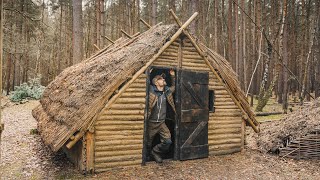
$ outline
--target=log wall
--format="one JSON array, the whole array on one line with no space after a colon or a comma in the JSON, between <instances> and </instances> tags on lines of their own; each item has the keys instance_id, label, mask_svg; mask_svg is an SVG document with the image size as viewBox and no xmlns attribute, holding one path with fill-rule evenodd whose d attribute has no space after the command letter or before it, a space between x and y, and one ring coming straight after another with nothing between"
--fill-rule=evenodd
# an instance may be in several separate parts
<instances>
[{"instance_id":1,"label":"log wall","mask_svg":"<svg viewBox=\"0 0 320 180\"><path fill-rule=\"evenodd\" d=\"M111 168L138 165L142 163L143 134L144 130L144 117L146 89L146 75L142 74L115 102L109 110L105 110L100 113L95 123L94 142L94 166L95 172L100 172ZM176 68L178 66L184 69L198 71L209 72L209 90L215 90L215 112L209 114L208 139L210 155L218 155L231 153L240 151L243 146L244 130L244 124L241 115L241 111L235 104L224 86L218 80L209 68L188 39L184 39L183 41L177 40L170 45L151 66L170 67Z\"/></svg>"},{"instance_id":2,"label":"log wall","mask_svg":"<svg viewBox=\"0 0 320 180\"><path fill-rule=\"evenodd\" d=\"M146 92L146 75L142 74L114 103L109 110L105 110L100 113L95 124L95 145L94 164L95 172L100 172L112 168L136 165L140 165L142 162L142 153L143 141L144 121L145 100Z\"/></svg>"},{"instance_id":3,"label":"log wall","mask_svg":"<svg viewBox=\"0 0 320 180\"><path fill-rule=\"evenodd\" d=\"M202 57L201 57L188 38L181 41L179 40L175 41L170 47L170 53L163 53L164 55L155 61L153 65L156 66L163 66L161 67L173 66L175 67L179 65L179 61L181 61L181 68L183 69L195 71L209 72L209 90L214 90L215 98L214 106L215 108L215 112L210 112L209 115L208 134L209 155L219 155L232 153L241 151L243 147L244 143L244 132L245 124L243 123L241 111L236 105L232 99L230 95L226 89L223 85L217 78L206 64Z\"/></svg>"}]
</instances>

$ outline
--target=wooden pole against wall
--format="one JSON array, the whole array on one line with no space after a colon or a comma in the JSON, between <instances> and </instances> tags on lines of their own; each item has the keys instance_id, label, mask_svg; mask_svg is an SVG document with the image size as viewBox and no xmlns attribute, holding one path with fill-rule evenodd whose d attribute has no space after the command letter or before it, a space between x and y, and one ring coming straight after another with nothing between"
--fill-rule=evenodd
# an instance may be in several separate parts
<instances>
[{"instance_id":1,"label":"wooden pole against wall","mask_svg":"<svg viewBox=\"0 0 320 180\"><path fill-rule=\"evenodd\" d=\"M151 27L147 22L140 18L140 21L146 26L150 29Z\"/></svg>"},{"instance_id":2,"label":"wooden pole against wall","mask_svg":"<svg viewBox=\"0 0 320 180\"><path fill-rule=\"evenodd\" d=\"M126 32L122 29L121 28L121 32L127 36L128 38L132 39L134 37L131 36Z\"/></svg>"}]
</instances>

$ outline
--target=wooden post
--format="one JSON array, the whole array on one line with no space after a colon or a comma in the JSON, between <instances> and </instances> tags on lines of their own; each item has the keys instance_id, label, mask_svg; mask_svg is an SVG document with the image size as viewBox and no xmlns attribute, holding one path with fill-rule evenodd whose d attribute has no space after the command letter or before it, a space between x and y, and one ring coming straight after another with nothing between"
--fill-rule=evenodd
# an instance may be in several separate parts
<instances>
[{"instance_id":1,"label":"wooden post","mask_svg":"<svg viewBox=\"0 0 320 180\"><path fill-rule=\"evenodd\" d=\"M233 94L228 87L228 85L223 82L223 81L215 69L213 68L201 49L200 48L196 43L193 38L189 33L190 32L186 31L183 29L184 34L189 38L191 42L205 62L218 79L226 88L226 89L230 94L231 97L239 108L240 108L242 112L246 114L246 113L239 102L234 96ZM246 120L251 126L254 130L254 131L258 133L261 130L252 122L254 121L250 121L248 117ZM173 11L174 10L170 10L170 11L178 25L181 27L182 23L181 22L178 18Z\"/></svg>"},{"instance_id":2,"label":"wooden post","mask_svg":"<svg viewBox=\"0 0 320 180\"><path fill-rule=\"evenodd\" d=\"M140 17L140 21L146 26L150 29L151 27L148 23L141 18Z\"/></svg>"},{"instance_id":3,"label":"wooden post","mask_svg":"<svg viewBox=\"0 0 320 180\"><path fill-rule=\"evenodd\" d=\"M91 131L90 129L86 134L86 159L87 157L86 162L86 168L87 172L92 173L94 172L94 132L93 127Z\"/></svg>"},{"instance_id":4,"label":"wooden post","mask_svg":"<svg viewBox=\"0 0 320 180\"><path fill-rule=\"evenodd\" d=\"M131 36L126 32L122 29L121 28L121 32L127 36L128 38L132 39L134 37Z\"/></svg>"}]
</instances>

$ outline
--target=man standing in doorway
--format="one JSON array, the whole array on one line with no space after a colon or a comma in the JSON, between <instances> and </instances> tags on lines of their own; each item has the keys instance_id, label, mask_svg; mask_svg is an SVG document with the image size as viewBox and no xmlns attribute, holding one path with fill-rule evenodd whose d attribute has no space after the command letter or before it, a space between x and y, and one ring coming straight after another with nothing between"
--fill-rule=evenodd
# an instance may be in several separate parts
<instances>
[{"instance_id":1,"label":"man standing in doorway","mask_svg":"<svg viewBox=\"0 0 320 180\"><path fill-rule=\"evenodd\" d=\"M167 103L169 104L174 112L176 112L174 102L173 93L175 90L175 74L174 70L170 70L170 74L172 82L172 86L168 87L164 77L160 75L156 75L152 80L153 85L150 86L149 95L149 102L148 125L148 136L147 153L150 153L157 163L162 163L161 154L167 153L172 143L171 139L171 135L169 130L165 123L167 112ZM160 136L160 143L156 145L152 148L152 143L153 139L158 133Z\"/></svg>"}]
</instances>

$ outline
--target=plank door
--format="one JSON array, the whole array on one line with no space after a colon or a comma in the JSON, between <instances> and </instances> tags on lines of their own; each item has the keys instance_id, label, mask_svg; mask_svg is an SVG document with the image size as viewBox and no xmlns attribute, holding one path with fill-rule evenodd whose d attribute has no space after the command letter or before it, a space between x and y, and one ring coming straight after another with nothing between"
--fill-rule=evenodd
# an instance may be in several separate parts
<instances>
[{"instance_id":1,"label":"plank door","mask_svg":"<svg viewBox=\"0 0 320 180\"><path fill-rule=\"evenodd\" d=\"M209 77L208 73L187 71L181 69L179 81L180 100L179 115L178 127L179 135L178 137L179 141L178 145L179 147L179 159L183 160L201 158L208 157L208 121L209 117L208 102L209 95L208 86L208 81Z\"/></svg>"}]
</instances>

